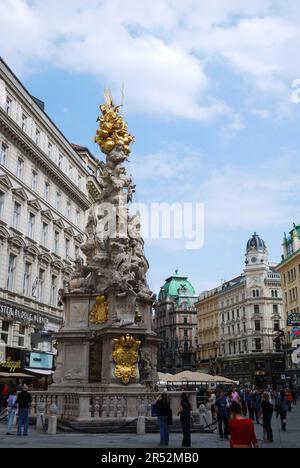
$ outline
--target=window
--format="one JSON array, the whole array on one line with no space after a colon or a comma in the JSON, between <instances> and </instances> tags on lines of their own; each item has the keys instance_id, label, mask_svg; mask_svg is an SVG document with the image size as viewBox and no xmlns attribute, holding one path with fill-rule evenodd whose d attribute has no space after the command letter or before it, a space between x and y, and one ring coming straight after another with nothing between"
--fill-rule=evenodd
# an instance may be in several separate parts
<instances>
[{"instance_id":1,"label":"window","mask_svg":"<svg viewBox=\"0 0 300 468\"><path fill-rule=\"evenodd\" d=\"M238 308L237 311L237 318L240 318L240 312Z\"/></svg>"},{"instance_id":2,"label":"window","mask_svg":"<svg viewBox=\"0 0 300 468\"><path fill-rule=\"evenodd\" d=\"M79 228L80 222L80 210L76 210L76 224Z\"/></svg>"},{"instance_id":3,"label":"window","mask_svg":"<svg viewBox=\"0 0 300 468\"><path fill-rule=\"evenodd\" d=\"M65 257L68 258L70 254L70 241L67 237L65 240Z\"/></svg>"},{"instance_id":4,"label":"window","mask_svg":"<svg viewBox=\"0 0 300 468\"><path fill-rule=\"evenodd\" d=\"M184 324L187 324L188 323L187 318L188 317L184 317Z\"/></svg>"},{"instance_id":5,"label":"window","mask_svg":"<svg viewBox=\"0 0 300 468\"><path fill-rule=\"evenodd\" d=\"M79 189L81 189L82 183L82 179L81 175L78 175L78 185Z\"/></svg>"},{"instance_id":6,"label":"window","mask_svg":"<svg viewBox=\"0 0 300 468\"><path fill-rule=\"evenodd\" d=\"M32 190L36 191L37 187L37 173L34 169L32 172L31 185Z\"/></svg>"},{"instance_id":7,"label":"window","mask_svg":"<svg viewBox=\"0 0 300 468\"><path fill-rule=\"evenodd\" d=\"M1 192L0 193L0 219L4 218L3 217L4 208L5 200L5 193Z\"/></svg>"},{"instance_id":8,"label":"window","mask_svg":"<svg viewBox=\"0 0 300 468\"><path fill-rule=\"evenodd\" d=\"M13 227L16 229L18 229L20 221L21 209L21 205L17 202L14 203L13 218Z\"/></svg>"},{"instance_id":9,"label":"window","mask_svg":"<svg viewBox=\"0 0 300 468\"><path fill-rule=\"evenodd\" d=\"M186 329L184 329L184 337L188 337L188 330Z\"/></svg>"},{"instance_id":10,"label":"window","mask_svg":"<svg viewBox=\"0 0 300 468\"><path fill-rule=\"evenodd\" d=\"M59 251L59 239L60 233L57 231L55 231L54 234L54 251L57 255Z\"/></svg>"},{"instance_id":11,"label":"window","mask_svg":"<svg viewBox=\"0 0 300 468\"><path fill-rule=\"evenodd\" d=\"M230 318L230 313L228 311L227 315L227 319L229 322Z\"/></svg>"},{"instance_id":12,"label":"window","mask_svg":"<svg viewBox=\"0 0 300 468\"><path fill-rule=\"evenodd\" d=\"M273 304L273 314L278 314L279 312L278 308L278 304Z\"/></svg>"},{"instance_id":13,"label":"window","mask_svg":"<svg viewBox=\"0 0 300 468\"><path fill-rule=\"evenodd\" d=\"M80 251L80 247L77 245L75 245L75 258L77 259L79 257Z\"/></svg>"},{"instance_id":14,"label":"window","mask_svg":"<svg viewBox=\"0 0 300 468\"><path fill-rule=\"evenodd\" d=\"M24 162L22 158L18 158L17 163L16 176L20 179L22 179L23 173Z\"/></svg>"},{"instance_id":15,"label":"window","mask_svg":"<svg viewBox=\"0 0 300 468\"><path fill-rule=\"evenodd\" d=\"M48 155L51 159L52 155L52 152L53 146L51 142L48 142Z\"/></svg>"},{"instance_id":16,"label":"window","mask_svg":"<svg viewBox=\"0 0 300 468\"><path fill-rule=\"evenodd\" d=\"M28 229L28 237L30 237L32 239L34 236L35 217L35 215L34 214L30 212L29 214Z\"/></svg>"},{"instance_id":17,"label":"window","mask_svg":"<svg viewBox=\"0 0 300 468\"><path fill-rule=\"evenodd\" d=\"M73 177L73 166L71 165L69 165L69 178L72 179Z\"/></svg>"},{"instance_id":18,"label":"window","mask_svg":"<svg viewBox=\"0 0 300 468\"><path fill-rule=\"evenodd\" d=\"M23 294L26 296L30 296L31 276L31 264L27 262L26 261L24 269L23 286Z\"/></svg>"},{"instance_id":19,"label":"window","mask_svg":"<svg viewBox=\"0 0 300 468\"><path fill-rule=\"evenodd\" d=\"M56 192L56 202L55 207L58 211L61 207L60 205L61 201L61 194L60 192Z\"/></svg>"},{"instance_id":20,"label":"window","mask_svg":"<svg viewBox=\"0 0 300 468\"><path fill-rule=\"evenodd\" d=\"M254 325L255 323L255 331L260 331L261 329L261 324L259 320L255 320Z\"/></svg>"},{"instance_id":21,"label":"window","mask_svg":"<svg viewBox=\"0 0 300 468\"><path fill-rule=\"evenodd\" d=\"M15 275L16 265L16 256L12 254L11 253L9 257L8 270L7 289L12 290L13 290L14 284Z\"/></svg>"},{"instance_id":22,"label":"window","mask_svg":"<svg viewBox=\"0 0 300 468\"><path fill-rule=\"evenodd\" d=\"M26 330L24 326L20 325L19 329L18 344L19 347L24 347L25 341L25 330Z\"/></svg>"},{"instance_id":23,"label":"window","mask_svg":"<svg viewBox=\"0 0 300 468\"><path fill-rule=\"evenodd\" d=\"M40 140L41 134L40 130L37 128L36 127L35 136L35 142L38 146L40 144Z\"/></svg>"},{"instance_id":24,"label":"window","mask_svg":"<svg viewBox=\"0 0 300 468\"><path fill-rule=\"evenodd\" d=\"M240 329L240 324L237 325L238 333L239 335L241 330Z\"/></svg>"},{"instance_id":25,"label":"window","mask_svg":"<svg viewBox=\"0 0 300 468\"><path fill-rule=\"evenodd\" d=\"M9 115L11 115L12 105L12 100L8 95L6 98L6 113Z\"/></svg>"},{"instance_id":26,"label":"window","mask_svg":"<svg viewBox=\"0 0 300 468\"><path fill-rule=\"evenodd\" d=\"M243 326L243 332L246 333L246 324L244 321Z\"/></svg>"},{"instance_id":27,"label":"window","mask_svg":"<svg viewBox=\"0 0 300 468\"><path fill-rule=\"evenodd\" d=\"M260 313L260 309L259 305L254 305L254 312L255 314L259 314Z\"/></svg>"},{"instance_id":28,"label":"window","mask_svg":"<svg viewBox=\"0 0 300 468\"><path fill-rule=\"evenodd\" d=\"M39 270L38 285L38 293L37 298L39 302L43 302L44 298L44 294L45 276L45 270L41 269Z\"/></svg>"},{"instance_id":29,"label":"window","mask_svg":"<svg viewBox=\"0 0 300 468\"><path fill-rule=\"evenodd\" d=\"M274 321L274 331L280 331L280 321Z\"/></svg>"},{"instance_id":30,"label":"window","mask_svg":"<svg viewBox=\"0 0 300 468\"><path fill-rule=\"evenodd\" d=\"M47 201L49 201L50 186L49 182L45 182L44 189L44 199Z\"/></svg>"},{"instance_id":31,"label":"window","mask_svg":"<svg viewBox=\"0 0 300 468\"><path fill-rule=\"evenodd\" d=\"M4 143L1 144L0 159L0 164L5 165L7 160L8 146Z\"/></svg>"},{"instance_id":32,"label":"window","mask_svg":"<svg viewBox=\"0 0 300 468\"><path fill-rule=\"evenodd\" d=\"M59 154L58 161L58 165L59 169L61 169L62 171L63 167L63 158L62 154Z\"/></svg>"},{"instance_id":33,"label":"window","mask_svg":"<svg viewBox=\"0 0 300 468\"><path fill-rule=\"evenodd\" d=\"M260 351L262 349L261 340L262 339L255 339L255 349L256 351Z\"/></svg>"},{"instance_id":34,"label":"window","mask_svg":"<svg viewBox=\"0 0 300 468\"><path fill-rule=\"evenodd\" d=\"M67 204L67 216L70 220L71 216L71 203L68 199Z\"/></svg>"},{"instance_id":35,"label":"window","mask_svg":"<svg viewBox=\"0 0 300 468\"><path fill-rule=\"evenodd\" d=\"M27 117L25 113L22 113L22 118L21 127L24 132L26 132L27 128Z\"/></svg>"},{"instance_id":36,"label":"window","mask_svg":"<svg viewBox=\"0 0 300 468\"><path fill-rule=\"evenodd\" d=\"M48 234L48 225L47 223L43 223L42 228L42 244L43 246L47 246Z\"/></svg>"},{"instance_id":37,"label":"window","mask_svg":"<svg viewBox=\"0 0 300 468\"><path fill-rule=\"evenodd\" d=\"M225 320L224 314L222 314L222 322L226 321Z\"/></svg>"},{"instance_id":38,"label":"window","mask_svg":"<svg viewBox=\"0 0 300 468\"><path fill-rule=\"evenodd\" d=\"M233 309L232 314L232 318L234 321L235 317L235 313Z\"/></svg>"},{"instance_id":39,"label":"window","mask_svg":"<svg viewBox=\"0 0 300 468\"><path fill-rule=\"evenodd\" d=\"M8 340L10 328L10 322L6 321L2 321L1 339L5 344L8 344Z\"/></svg>"},{"instance_id":40,"label":"window","mask_svg":"<svg viewBox=\"0 0 300 468\"><path fill-rule=\"evenodd\" d=\"M52 274L51 280L51 284L50 299L50 303L51 305L56 307L57 305L57 277L53 275Z\"/></svg>"}]
</instances>

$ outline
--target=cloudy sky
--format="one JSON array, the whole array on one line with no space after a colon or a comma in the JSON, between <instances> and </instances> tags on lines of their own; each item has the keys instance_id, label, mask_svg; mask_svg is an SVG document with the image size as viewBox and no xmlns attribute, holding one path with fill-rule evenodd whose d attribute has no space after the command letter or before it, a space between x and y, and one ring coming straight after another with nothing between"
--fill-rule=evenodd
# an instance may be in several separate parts
<instances>
[{"instance_id":1,"label":"cloudy sky","mask_svg":"<svg viewBox=\"0 0 300 468\"><path fill-rule=\"evenodd\" d=\"M100 157L100 151L93 142L99 105L104 88L111 87L116 101L121 100L121 90L125 89L124 111L130 130L136 137L130 165L137 184L137 202L196 202L205 204L205 241L203 249L187 251L182 240L147 241L146 251L151 265L149 276L150 286L156 291L176 268L189 277L198 293L242 272L246 242L255 230L266 240L272 261L280 261L283 232L291 229L293 222L300 222L299 199L300 195L299 136L300 105L292 97L300 75L300 2L293 0L154 0L147 2L132 0L0 0L0 54L33 95L45 101L47 111L70 141L89 147L92 152Z\"/></svg>"}]
</instances>

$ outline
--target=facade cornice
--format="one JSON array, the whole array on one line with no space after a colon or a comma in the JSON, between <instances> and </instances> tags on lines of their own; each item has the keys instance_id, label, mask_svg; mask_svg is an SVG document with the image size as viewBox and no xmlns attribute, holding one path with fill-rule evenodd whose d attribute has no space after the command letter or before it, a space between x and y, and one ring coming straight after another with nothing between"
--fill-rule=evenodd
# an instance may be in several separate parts
<instances>
[{"instance_id":1,"label":"facade cornice","mask_svg":"<svg viewBox=\"0 0 300 468\"><path fill-rule=\"evenodd\" d=\"M33 97L4 61L0 58L0 77L11 90L15 98L17 98L25 111L31 114L38 123L38 127L43 127L51 136L51 140L55 141L63 149L82 172L83 174L87 175L89 174L86 168L81 163L81 159L69 141L44 110L39 107Z\"/></svg>"},{"instance_id":2,"label":"facade cornice","mask_svg":"<svg viewBox=\"0 0 300 468\"><path fill-rule=\"evenodd\" d=\"M63 171L50 159L46 155L32 140L28 135L24 133L14 120L7 115L0 106L0 126L8 136L14 140L18 145L22 147L23 151L26 151L34 162L40 167L42 166L52 180L56 181L59 187L63 188L68 195L80 205L85 211L92 205L86 197L70 179L66 177Z\"/></svg>"}]
</instances>

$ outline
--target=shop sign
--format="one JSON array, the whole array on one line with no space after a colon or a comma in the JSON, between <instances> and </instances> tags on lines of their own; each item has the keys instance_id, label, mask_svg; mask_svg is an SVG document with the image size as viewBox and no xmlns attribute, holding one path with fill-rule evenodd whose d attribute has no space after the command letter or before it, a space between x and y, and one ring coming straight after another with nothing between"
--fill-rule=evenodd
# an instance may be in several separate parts
<instances>
[{"instance_id":1,"label":"shop sign","mask_svg":"<svg viewBox=\"0 0 300 468\"><path fill-rule=\"evenodd\" d=\"M299 348L293 352L291 357L292 359L293 364L299 365L300 363L300 348Z\"/></svg>"},{"instance_id":2,"label":"shop sign","mask_svg":"<svg viewBox=\"0 0 300 468\"><path fill-rule=\"evenodd\" d=\"M22 359L21 350L16 348L6 347L6 349L1 353L0 360L0 372L8 372L13 373L22 368Z\"/></svg>"},{"instance_id":3,"label":"shop sign","mask_svg":"<svg viewBox=\"0 0 300 468\"><path fill-rule=\"evenodd\" d=\"M9 372L14 373L16 370L21 369L21 361L13 361L10 356L4 361L0 361L0 367L2 367L4 371L6 370Z\"/></svg>"},{"instance_id":4,"label":"shop sign","mask_svg":"<svg viewBox=\"0 0 300 468\"><path fill-rule=\"evenodd\" d=\"M266 372L264 371L256 371L255 374L257 376L265 376L266 374Z\"/></svg>"},{"instance_id":5,"label":"shop sign","mask_svg":"<svg viewBox=\"0 0 300 468\"><path fill-rule=\"evenodd\" d=\"M295 339L293 340L292 341L292 348L297 349L299 346L300 348L300 339Z\"/></svg>"},{"instance_id":6,"label":"shop sign","mask_svg":"<svg viewBox=\"0 0 300 468\"><path fill-rule=\"evenodd\" d=\"M34 369L43 369L52 370L53 368L54 358L53 354L44 353L32 352L27 352L25 355L25 366Z\"/></svg>"},{"instance_id":7,"label":"shop sign","mask_svg":"<svg viewBox=\"0 0 300 468\"><path fill-rule=\"evenodd\" d=\"M294 337L299 337L300 339L300 327L294 327L291 332L291 336Z\"/></svg>"},{"instance_id":8,"label":"shop sign","mask_svg":"<svg viewBox=\"0 0 300 468\"><path fill-rule=\"evenodd\" d=\"M21 322L29 324L45 325L48 323L48 319L42 316L41 314L24 310L16 307L3 304L0 303L0 316L10 320Z\"/></svg>"},{"instance_id":9,"label":"shop sign","mask_svg":"<svg viewBox=\"0 0 300 468\"><path fill-rule=\"evenodd\" d=\"M287 326L298 327L300 327L300 313L298 312L292 312L288 317L287 322Z\"/></svg>"}]
</instances>

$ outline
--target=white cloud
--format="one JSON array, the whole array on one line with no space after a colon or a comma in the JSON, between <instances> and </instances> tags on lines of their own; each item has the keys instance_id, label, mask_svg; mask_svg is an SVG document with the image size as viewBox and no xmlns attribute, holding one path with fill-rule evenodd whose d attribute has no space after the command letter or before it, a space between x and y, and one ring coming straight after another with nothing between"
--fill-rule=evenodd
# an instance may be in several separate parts
<instances>
[{"instance_id":1,"label":"white cloud","mask_svg":"<svg viewBox=\"0 0 300 468\"><path fill-rule=\"evenodd\" d=\"M209 163L202 153L191 152L187 149L179 149L143 156L132 165L133 174L138 186L139 201L154 202L182 202L205 203L205 224L207 228L227 230L249 230L266 228L274 226L285 228L293 220L300 217L299 203L300 193L299 183L300 171L298 162L299 154L293 154L258 162L256 158L243 162L243 167L228 165L219 160Z\"/></svg>"},{"instance_id":2,"label":"white cloud","mask_svg":"<svg viewBox=\"0 0 300 468\"><path fill-rule=\"evenodd\" d=\"M229 106L213 96L211 84L213 79L206 69L206 64L219 59L245 76L253 79L253 84L264 93L279 94L286 92L289 81L300 76L300 61L298 52L300 12L296 2L286 2L286 7L274 0L253 0L249 2L233 0L153 0L147 3L136 0L53 0L49 3L42 0L5 0L0 3L0 50L6 60L19 72L29 72L44 65L58 67L72 71L92 74L119 90L123 81L125 84L129 108L201 120L210 119L221 114L231 118Z\"/></svg>"}]
</instances>

